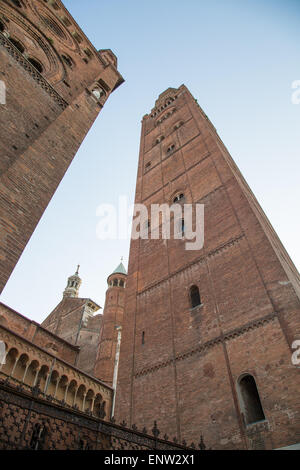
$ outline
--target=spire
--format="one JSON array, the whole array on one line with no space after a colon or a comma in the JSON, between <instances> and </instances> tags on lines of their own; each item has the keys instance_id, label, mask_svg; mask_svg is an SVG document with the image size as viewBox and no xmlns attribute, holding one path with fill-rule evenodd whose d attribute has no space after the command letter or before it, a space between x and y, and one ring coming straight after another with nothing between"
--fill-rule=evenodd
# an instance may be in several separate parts
<instances>
[{"instance_id":1,"label":"spire","mask_svg":"<svg viewBox=\"0 0 300 470\"><path fill-rule=\"evenodd\" d=\"M64 297L78 297L79 291L80 286L82 282L81 278L79 276L79 271L80 265L78 265L75 274L69 277L68 280L67 285L64 291L63 296Z\"/></svg>"},{"instance_id":2,"label":"spire","mask_svg":"<svg viewBox=\"0 0 300 470\"><path fill-rule=\"evenodd\" d=\"M113 272L112 274L123 274L127 275L127 273L126 269L123 264L123 257L121 257L121 262Z\"/></svg>"}]
</instances>

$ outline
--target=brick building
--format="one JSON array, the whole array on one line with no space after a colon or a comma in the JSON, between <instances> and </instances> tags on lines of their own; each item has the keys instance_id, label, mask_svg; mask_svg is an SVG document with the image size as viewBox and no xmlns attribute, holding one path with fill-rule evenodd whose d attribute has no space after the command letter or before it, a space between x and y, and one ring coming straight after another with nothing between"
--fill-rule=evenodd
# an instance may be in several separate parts
<instances>
[{"instance_id":1,"label":"brick building","mask_svg":"<svg viewBox=\"0 0 300 470\"><path fill-rule=\"evenodd\" d=\"M59 0L0 0L0 79L6 88L6 105L1 104L0 126L0 292L1 292L36 226L83 140L110 95L124 81L117 69L117 59L111 50L97 50L91 43Z\"/></svg>"},{"instance_id":2,"label":"brick building","mask_svg":"<svg viewBox=\"0 0 300 470\"><path fill-rule=\"evenodd\" d=\"M193 441L201 428L208 446L214 449L270 449L300 443L300 423L299 370L291 361L293 340L300 339L300 289L299 274L248 186L208 118L184 85L176 89L170 88L160 95L152 111L143 117L135 202L144 204L148 209L154 204L180 205L187 204L204 204L204 246L200 249L186 251L184 219L175 220L175 230L183 230L183 239L146 239L142 237L131 240L116 403L116 417L138 425L149 425L155 415L162 430L176 435L178 440ZM144 228L154 227L151 218Z\"/></svg>"}]
</instances>

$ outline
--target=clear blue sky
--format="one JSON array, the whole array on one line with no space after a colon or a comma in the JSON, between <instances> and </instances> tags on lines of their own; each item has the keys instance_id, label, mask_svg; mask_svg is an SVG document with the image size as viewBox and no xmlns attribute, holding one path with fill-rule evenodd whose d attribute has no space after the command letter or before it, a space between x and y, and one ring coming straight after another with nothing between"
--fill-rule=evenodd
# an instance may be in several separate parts
<instances>
[{"instance_id":1,"label":"clear blue sky","mask_svg":"<svg viewBox=\"0 0 300 470\"><path fill-rule=\"evenodd\" d=\"M128 195L133 202L140 136L140 123L142 116L151 110L158 95L168 87L177 87L184 83L188 87L212 121L255 194L296 265L300 269L299 231L300 171L300 105L291 104L292 82L300 79L300 26L300 0L152 0L65 0L65 4L89 38L98 49L111 48L119 58L119 69L126 81L111 97L83 144L50 203L2 294L2 301L23 314L37 321L42 321L61 299L67 278L80 262L83 282L80 293L82 297L89 297L104 306L106 279L118 264L122 254L128 262L129 241L99 241L96 236L97 217L96 210L100 203L115 203L120 195Z\"/></svg>"}]
</instances>

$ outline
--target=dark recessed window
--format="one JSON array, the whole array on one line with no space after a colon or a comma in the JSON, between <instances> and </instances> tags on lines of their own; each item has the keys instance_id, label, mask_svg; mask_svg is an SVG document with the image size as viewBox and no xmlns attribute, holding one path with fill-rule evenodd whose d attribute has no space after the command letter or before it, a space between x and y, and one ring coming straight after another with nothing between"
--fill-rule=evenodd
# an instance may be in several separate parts
<instances>
[{"instance_id":1,"label":"dark recessed window","mask_svg":"<svg viewBox=\"0 0 300 470\"><path fill-rule=\"evenodd\" d=\"M12 3L17 7L21 8L23 6L21 2L18 0L11 0Z\"/></svg>"},{"instance_id":2,"label":"dark recessed window","mask_svg":"<svg viewBox=\"0 0 300 470\"><path fill-rule=\"evenodd\" d=\"M173 144L169 146L167 150L167 153L171 153L175 148L175 144Z\"/></svg>"},{"instance_id":3,"label":"dark recessed window","mask_svg":"<svg viewBox=\"0 0 300 470\"><path fill-rule=\"evenodd\" d=\"M1 20L0 23L0 30L2 33L5 29L5 26L3 22Z\"/></svg>"},{"instance_id":4,"label":"dark recessed window","mask_svg":"<svg viewBox=\"0 0 300 470\"><path fill-rule=\"evenodd\" d=\"M118 286L118 281L116 278L113 282L113 286Z\"/></svg>"},{"instance_id":5,"label":"dark recessed window","mask_svg":"<svg viewBox=\"0 0 300 470\"><path fill-rule=\"evenodd\" d=\"M43 68L41 64L36 59L32 58L28 58L28 61L37 69L39 73L42 73L43 72Z\"/></svg>"},{"instance_id":6,"label":"dark recessed window","mask_svg":"<svg viewBox=\"0 0 300 470\"><path fill-rule=\"evenodd\" d=\"M200 305L201 305L201 301L199 289L198 287L194 285L190 289L190 297L191 307L194 308Z\"/></svg>"},{"instance_id":7,"label":"dark recessed window","mask_svg":"<svg viewBox=\"0 0 300 470\"><path fill-rule=\"evenodd\" d=\"M142 335L142 345L146 344L145 343L145 333L143 330Z\"/></svg>"},{"instance_id":8,"label":"dark recessed window","mask_svg":"<svg viewBox=\"0 0 300 470\"><path fill-rule=\"evenodd\" d=\"M72 59L68 56L64 55L62 55L62 58L64 62L65 63L71 68L73 67L73 63Z\"/></svg>"}]
</instances>

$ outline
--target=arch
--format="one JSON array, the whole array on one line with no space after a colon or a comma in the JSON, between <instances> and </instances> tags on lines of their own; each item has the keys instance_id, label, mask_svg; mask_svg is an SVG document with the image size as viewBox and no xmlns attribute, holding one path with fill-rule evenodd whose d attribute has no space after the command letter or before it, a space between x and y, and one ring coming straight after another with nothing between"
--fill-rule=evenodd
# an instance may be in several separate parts
<instances>
[{"instance_id":1,"label":"arch","mask_svg":"<svg viewBox=\"0 0 300 470\"><path fill-rule=\"evenodd\" d=\"M92 412L93 404L94 404L95 394L93 390L91 389L89 389L86 395L84 410L82 411L88 412Z\"/></svg>"},{"instance_id":2,"label":"arch","mask_svg":"<svg viewBox=\"0 0 300 470\"><path fill-rule=\"evenodd\" d=\"M17 361L16 366L12 375L15 378L23 382L24 375L27 368L27 365L29 361L29 358L27 354L23 353L24 354L21 354Z\"/></svg>"},{"instance_id":3,"label":"arch","mask_svg":"<svg viewBox=\"0 0 300 470\"><path fill-rule=\"evenodd\" d=\"M19 355L19 352L16 348L12 347L8 352L6 356L6 362L3 366L2 371L3 373L9 376L14 372L14 368Z\"/></svg>"},{"instance_id":4,"label":"arch","mask_svg":"<svg viewBox=\"0 0 300 470\"><path fill-rule=\"evenodd\" d=\"M34 386L37 375L39 368L39 362L36 360L32 360L30 363L23 381L24 381L24 383L30 386Z\"/></svg>"},{"instance_id":5,"label":"arch","mask_svg":"<svg viewBox=\"0 0 300 470\"><path fill-rule=\"evenodd\" d=\"M191 308L194 308L200 305L201 305L201 301L200 292L198 286L194 285L190 288L190 298Z\"/></svg>"},{"instance_id":6,"label":"arch","mask_svg":"<svg viewBox=\"0 0 300 470\"><path fill-rule=\"evenodd\" d=\"M25 52L25 48L22 43L18 40L12 37L9 37L9 41L23 54Z\"/></svg>"},{"instance_id":7,"label":"arch","mask_svg":"<svg viewBox=\"0 0 300 470\"><path fill-rule=\"evenodd\" d=\"M58 399L56 400L61 400L61 401L65 399L65 395L68 384L69 381L67 376L65 375L63 375L59 378L55 393L54 394L54 398Z\"/></svg>"},{"instance_id":8,"label":"arch","mask_svg":"<svg viewBox=\"0 0 300 470\"><path fill-rule=\"evenodd\" d=\"M30 449L35 450L43 450L45 445L45 441L47 434L47 429L45 425L44 424L36 423L33 427L30 442Z\"/></svg>"},{"instance_id":9,"label":"arch","mask_svg":"<svg viewBox=\"0 0 300 470\"><path fill-rule=\"evenodd\" d=\"M74 63L72 59L68 56L63 54L62 56L61 56L65 64L70 68L72 68L74 65Z\"/></svg>"},{"instance_id":10,"label":"arch","mask_svg":"<svg viewBox=\"0 0 300 470\"><path fill-rule=\"evenodd\" d=\"M173 203L184 202L185 198L185 197L184 193L178 193L173 199Z\"/></svg>"},{"instance_id":11,"label":"arch","mask_svg":"<svg viewBox=\"0 0 300 470\"><path fill-rule=\"evenodd\" d=\"M67 387L67 392L65 396L65 400L68 405L73 406L75 397L76 391L78 387L77 383L78 382L74 379L73 378Z\"/></svg>"},{"instance_id":12,"label":"arch","mask_svg":"<svg viewBox=\"0 0 300 470\"><path fill-rule=\"evenodd\" d=\"M42 365L38 373L36 378L36 382L34 385L38 386L43 393L44 391L49 371L49 367L46 365Z\"/></svg>"},{"instance_id":13,"label":"arch","mask_svg":"<svg viewBox=\"0 0 300 470\"><path fill-rule=\"evenodd\" d=\"M32 57L29 57L28 60L37 70L41 75L43 72L43 67L41 63L39 61Z\"/></svg>"},{"instance_id":14,"label":"arch","mask_svg":"<svg viewBox=\"0 0 300 470\"><path fill-rule=\"evenodd\" d=\"M49 395L54 396L56 391L57 386L59 381L59 373L57 370L53 370L51 374L51 375L46 392L48 396Z\"/></svg>"},{"instance_id":15,"label":"arch","mask_svg":"<svg viewBox=\"0 0 300 470\"><path fill-rule=\"evenodd\" d=\"M244 419L246 425L252 424L256 422L263 421L266 419L262 406L256 383L254 377L250 374L243 374L238 381L238 387L241 409Z\"/></svg>"},{"instance_id":16,"label":"arch","mask_svg":"<svg viewBox=\"0 0 300 470\"><path fill-rule=\"evenodd\" d=\"M99 418L104 419L106 415L105 409L105 405L106 405L100 393L98 393L95 398L94 405L94 415Z\"/></svg>"}]
</instances>

